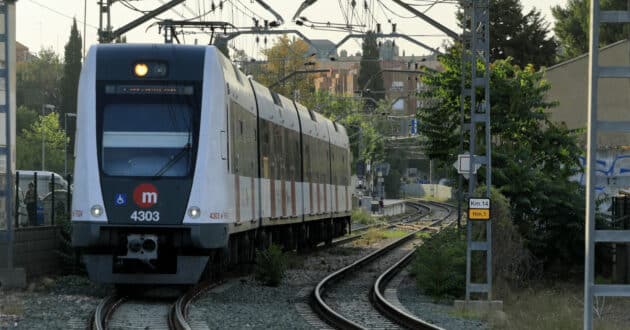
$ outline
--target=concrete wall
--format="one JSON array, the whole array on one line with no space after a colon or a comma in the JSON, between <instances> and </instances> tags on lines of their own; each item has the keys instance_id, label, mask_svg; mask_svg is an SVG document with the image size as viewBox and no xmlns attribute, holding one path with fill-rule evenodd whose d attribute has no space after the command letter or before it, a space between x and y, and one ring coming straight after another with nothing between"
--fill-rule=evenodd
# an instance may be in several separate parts
<instances>
[{"instance_id":1,"label":"concrete wall","mask_svg":"<svg viewBox=\"0 0 630 330\"><path fill-rule=\"evenodd\" d=\"M546 70L545 77L552 87L547 94L547 101L559 101L559 106L551 109L551 119L556 122L565 122L568 128L585 128L587 124L588 88L588 53L571 60L552 66ZM630 79L600 79L598 95L598 116L600 120L615 121L629 120L630 114ZM600 49L600 66L630 66L630 43L627 39L610 45ZM613 147L630 145L630 135L619 133L599 134L598 141L600 149Z\"/></svg>"},{"instance_id":2,"label":"concrete wall","mask_svg":"<svg viewBox=\"0 0 630 330\"><path fill-rule=\"evenodd\" d=\"M384 200L384 206L382 212L379 209L379 200L375 200L370 203L372 214L378 215L391 216L401 214L405 212L406 208L405 202L402 200Z\"/></svg>"},{"instance_id":3,"label":"concrete wall","mask_svg":"<svg viewBox=\"0 0 630 330\"><path fill-rule=\"evenodd\" d=\"M20 267L26 270L27 277L31 278L44 275L58 273L61 267L59 258L56 251L59 249L59 227L55 226L39 226L37 227L29 227L16 229L14 239L14 267ZM6 262L4 253L0 253L0 263L1 267L5 266ZM0 242L0 251L6 251L7 247L6 242Z\"/></svg>"},{"instance_id":4,"label":"concrete wall","mask_svg":"<svg viewBox=\"0 0 630 330\"><path fill-rule=\"evenodd\" d=\"M436 184L405 184L400 188L404 193L406 197L431 197L436 198L442 200L449 200L452 196L452 187Z\"/></svg>"}]
</instances>

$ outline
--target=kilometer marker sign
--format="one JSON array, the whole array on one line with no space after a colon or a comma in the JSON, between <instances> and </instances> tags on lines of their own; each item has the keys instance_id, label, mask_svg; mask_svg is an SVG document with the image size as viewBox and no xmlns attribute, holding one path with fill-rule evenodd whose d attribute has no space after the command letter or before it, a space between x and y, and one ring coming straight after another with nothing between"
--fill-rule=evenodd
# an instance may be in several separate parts
<instances>
[{"instance_id":1,"label":"kilometer marker sign","mask_svg":"<svg viewBox=\"0 0 630 330\"><path fill-rule=\"evenodd\" d=\"M469 198L468 218L471 220L490 220L490 198Z\"/></svg>"}]
</instances>

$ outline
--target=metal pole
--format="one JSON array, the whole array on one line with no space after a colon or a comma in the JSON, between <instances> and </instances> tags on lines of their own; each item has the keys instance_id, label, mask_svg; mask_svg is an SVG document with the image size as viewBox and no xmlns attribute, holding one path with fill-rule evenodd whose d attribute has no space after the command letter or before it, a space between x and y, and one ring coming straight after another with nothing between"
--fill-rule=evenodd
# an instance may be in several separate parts
<instances>
[{"instance_id":1,"label":"metal pole","mask_svg":"<svg viewBox=\"0 0 630 330\"><path fill-rule=\"evenodd\" d=\"M64 177L68 176L67 175L67 119L68 115L66 112L64 115Z\"/></svg>"},{"instance_id":2,"label":"metal pole","mask_svg":"<svg viewBox=\"0 0 630 330\"><path fill-rule=\"evenodd\" d=\"M85 59L85 55L86 41L87 37L86 36L86 25L87 17L86 19L87 7L87 0L84 0L84 8L83 27L83 44L82 55L82 59Z\"/></svg>"},{"instance_id":3,"label":"metal pole","mask_svg":"<svg viewBox=\"0 0 630 330\"><path fill-rule=\"evenodd\" d=\"M597 116L599 64L599 49L598 45L599 41L599 0L591 0L590 19L590 38L589 61L588 103L587 130L586 202L585 219L585 268L584 291L584 312L583 329L592 329L593 325L593 298L595 251L595 242L594 238L595 228L595 186L594 181L596 178L595 174L597 142Z\"/></svg>"},{"instance_id":4,"label":"metal pole","mask_svg":"<svg viewBox=\"0 0 630 330\"><path fill-rule=\"evenodd\" d=\"M42 154L41 158L42 170L43 172L45 169L45 133L44 120L46 104L43 104L42 107L42 117L41 121L42 137L42 150L41 154Z\"/></svg>"},{"instance_id":5,"label":"metal pole","mask_svg":"<svg viewBox=\"0 0 630 330\"><path fill-rule=\"evenodd\" d=\"M10 96L12 92L11 87L12 85L15 61L15 46L14 31L15 23L10 20L15 17L15 3L4 1L1 6L4 12L4 27L5 45L4 49L5 69L5 104L6 110L5 119L6 159L5 200L6 211L5 211L7 231L7 249L6 253L7 267L10 271L13 267L13 245L12 206L12 201L13 195L12 190L13 160L12 162L13 145L11 109L14 107L14 98Z\"/></svg>"}]
</instances>

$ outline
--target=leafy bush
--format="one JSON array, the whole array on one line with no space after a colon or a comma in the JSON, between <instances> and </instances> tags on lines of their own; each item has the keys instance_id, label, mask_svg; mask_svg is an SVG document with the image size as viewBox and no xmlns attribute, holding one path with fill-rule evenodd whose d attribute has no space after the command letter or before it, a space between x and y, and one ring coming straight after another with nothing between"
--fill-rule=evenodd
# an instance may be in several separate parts
<instances>
[{"instance_id":1,"label":"leafy bush","mask_svg":"<svg viewBox=\"0 0 630 330\"><path fill-rule=\"evenodd\" d=\"M447 228L427 239L418 249L415 258L413 262L412 271L416 278L418 288L424 291L424 293L435 298L441 298L460 297L465 291L466 239L455 229Z\"/></svg>"},{"instance_id":2,"label":"leafy bush","mask_svg":"<svg viewBox=\"0 0 630 330\"><path fill-rule=\"evenodd\" d=\"M256 251L256 257L255 278L266 286L279 286L284 277L287 264L287 258L278 245L271 244L267 250L261 251L260 250Z\"/></svg>"}]
</instances>

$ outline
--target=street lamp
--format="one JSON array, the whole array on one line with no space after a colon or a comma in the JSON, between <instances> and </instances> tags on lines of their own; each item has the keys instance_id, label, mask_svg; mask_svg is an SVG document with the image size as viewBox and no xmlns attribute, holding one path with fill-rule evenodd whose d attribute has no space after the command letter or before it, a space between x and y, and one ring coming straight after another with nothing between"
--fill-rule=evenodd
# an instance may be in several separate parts
<instances>
[{"instance_id":1,"label":"street lamp","mask_svg":"<svg viewBox=\"0 0 630 330\"><path fill-rule=\"evenodd\" d=\"M67 133L67 118L70 117L76 118L76 113L65 113L64 118L64 178L67 177L67 144L68 140Z\"/></svg>"},{"instance_id":2,"label":"street lamp","mask_svg":"<svg viewBox=\"0 0 630 330\"><path fill-rule=\"evenodd\" d=\"M50 104L43 104L42 107L42 171L46 170L45 169L45 131L44 122L45 110L48 109L52 111L56 110L55 109L55 106Z\"/></svg>"}]
</instances>

